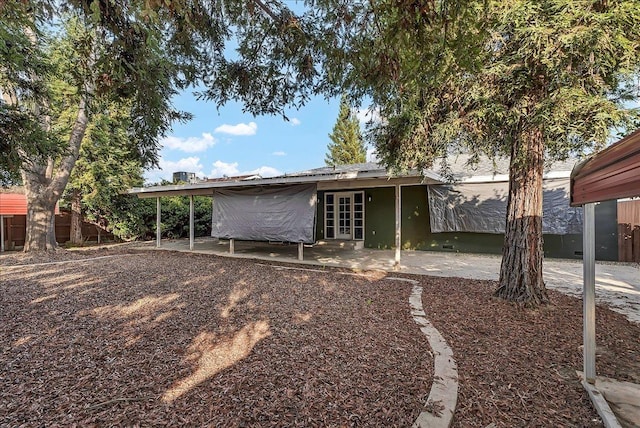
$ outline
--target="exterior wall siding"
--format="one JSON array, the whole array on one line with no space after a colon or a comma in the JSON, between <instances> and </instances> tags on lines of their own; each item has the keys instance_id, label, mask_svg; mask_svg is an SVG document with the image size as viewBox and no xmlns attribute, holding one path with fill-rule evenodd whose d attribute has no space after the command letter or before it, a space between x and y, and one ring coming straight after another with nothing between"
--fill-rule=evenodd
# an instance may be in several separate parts
<instances>
[{"instance_id":1,"label":"exterior wall siding","mask_svg":"<svg viewBox=\"0 0 640 428\"><path fill-rule=\"evenodd\" d=\"M426 186L402 186L402 218L401 222L402 248L406 250L410 249L432 251L467 252L472 253L501 254L505 235L499 234L461 232L441 233L431 233ZM365 194L365 239L364 244L366 248L389 249L394 248L395 232L394 188L390 187L363 189ZM617 202L612 201L600 203L596 207L596 260L617 260ZM556 258L582 259L582 234L556 235L546 234L543 236L545 257ZM323 239L324 192L318 192L318 207L316 233L317 239Z\"/></svg>"}]
</instances>

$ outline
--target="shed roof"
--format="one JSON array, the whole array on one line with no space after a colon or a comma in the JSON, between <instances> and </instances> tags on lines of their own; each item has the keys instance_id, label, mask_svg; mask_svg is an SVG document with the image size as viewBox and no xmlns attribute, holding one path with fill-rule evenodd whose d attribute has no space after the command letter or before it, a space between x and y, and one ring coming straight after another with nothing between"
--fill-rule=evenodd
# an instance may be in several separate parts
<instances>
[{"instance_id":1,"label":"shed roof","mask_svg":"<svg viewBox=\"0 0 640 428\"><path fill-rule=\"evenodd\" d=\"M18 193L0 192L0 215L8 216L19 215L27 215L27 199L26 195L22 193ZM60 212L58 204L56 204L55 210L55 214L59 214Z\"/></svg>"},{"instance_id":2,"label":"shed roof","mask_svg":"<svg viewBox=\"0 0 640 428\"><path fill-rule=\"evenodd\" d=\"M0 193L0 215L26 215L27 211L27 200L26 195L22 194L12 193Z\"/></svg>"},{"instance_id":3,"label":"shed roof","mask_svg":"<svg viewBox=\"0 0 640 428\"><path fill-rule=\"evenodd\" d=\"M574 167L571 176L571 206L577 206L602 201L636 196L640 196L640 130L638 130Z\"/></svg>"}]
</instances>

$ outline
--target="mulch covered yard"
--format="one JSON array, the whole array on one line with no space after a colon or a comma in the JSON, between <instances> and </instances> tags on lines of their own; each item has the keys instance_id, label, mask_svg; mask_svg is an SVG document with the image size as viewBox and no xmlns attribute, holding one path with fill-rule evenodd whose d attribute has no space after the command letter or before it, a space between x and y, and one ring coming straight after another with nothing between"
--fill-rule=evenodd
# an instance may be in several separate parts
<instances>
[{"instance_id":1,"label":"mulch covered yard","mask_svg":"<svg viewBox=\"0 0 640 428\"><path fill-rule=\"evenodd\" d=\"M409 314L410 283L386 280L381 274L344 275L332 270L321 272L285 270L247 260L168 252L145 252L126 254L126 249L59 253L37 257L21 254L1 257L0 293L0 426L128 426L132 425L267 426L410 426L420 413L431 384L433 362L427 343ZM14 264L58 261L67 258L75 262L17 267L5 267ZM77 261L89 257L103 257L97 260Z\"/></svg>"},{"instance_id":2,"label":"mulch covered yard","mask_svg":"<svg viewBox=\"0 0 640 428\"><path fill-rule=\"evenodd\" d=\"M409 314L410 283L389 280L384 274L346 275L335 269L319 271L285 270L261 262L182 253L114 249L58 253L39 256L19 254L0 256L0 426L138 425L283 426L410 426L421 411L431 386L433 361L426 341ZM574 372L582 369L581 339L582 323L580 300L551 292L553 306L531 312L490 297L496 283L452 278L406 276L420 281L427 318L438 328L454 351L461 382L454 426L602 426ZM640 327L608 309L597 308L598 372L622 380L640 381ZM68 260L75 262L14 267L10 265Z\"/></svg>"},{"instance_id":3,"label":"mulch covered yard","mask_svg":"<svg viewBox=\"0 0 640 428\"><path fill-rule=\"evenodd\" d=\"M454 427L510 427L515 426L566 427L586 427L602 425L576 375L576 370L582 371L582 300L549 290L552 305L536 310L528 310L491 297L497 283L490 281L466 280L455 278L431 278L422 279L424 306L427 316L452 347L458 366L460 385ZM640 325L631 323L622 315L598 306L596 311L597 353L597 371L599 375L640 383Z\"/></svg>"}]
</instances>

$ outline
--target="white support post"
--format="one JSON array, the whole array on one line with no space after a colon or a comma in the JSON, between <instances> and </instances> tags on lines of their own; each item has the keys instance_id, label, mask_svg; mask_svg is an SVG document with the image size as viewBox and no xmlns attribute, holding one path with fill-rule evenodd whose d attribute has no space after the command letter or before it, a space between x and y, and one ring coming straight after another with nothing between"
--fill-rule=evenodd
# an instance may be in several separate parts
<instances>
[{"instance_id":1,"label":"white support post","mask_svg":"<svg viewBox=\"0 0 640 428\"><path fill-rule=\"evenodd\" d=\"M213 215L213 214L215 211L215 199L212 195L211 209L212 215L211 220L211 224L212 236L213 238L213 234L216 229L215 228L215 221Z\"/></svg>"},{"instance_id":2,"label":"white support post","mask_svg":"<svg viewBox=\"0 0 640 428\"><path fill-rule=\"evenodd\" d=\"M156 229L156 247L160 249L161 243L161 206L160 197L157 197L157 208Z\"/></svg>"},{"instance_id":3,"label":"white support post","mask_svg":"<svg viewBox=\"0 0 640 428\"><path fill-rule=\"evenodd\" d=\"M195 230L194 223L194 196L190 194L189 199L190 204L189 225L189 238L190 236L189 246L190 250L194 250L194 241L195 233L194 228Z\"/></svg>"},{"instance_id":4,"label":"white support post","mask_svg":"<svg viewBox=\"0 0 640 428\"><path fill-rule=\"evenodd\" d=\"M399 267L401 258L401 188L399 184L395 185L395 266Z\"/></svg>"},{"instance_id":5,"label":"white support post","mask_svg":"<svg viewBox=\"0 0 640 428\"><path fill-rule=\"evenodd\" d=\"M0 214L0 252L4 252L5 250L5 241L4 222L4 216Z\"/></svg>"},{"instance_id":6,"label":"white support post","mask_svg":"<svg viewBox=\"0 0 640 428\"><path fill-rule=\"evenodd\" d=\"M299 261L303 261L303 251L304 246L303 242L299 242L298 245L298 259Z\"/></svg>"},{"instance_id":7,"label":"white support post","mask_svg":"<svg viewBox=\"0 0 640 428\"><path fill-rule=\"evenodd\" d=\"M583 340L584 374L586 382L593 384L595 383L596 375L595 361L596 355L595 325L595 203L590 203L583 206L584 215L583 238Z\"/></svg>"},{"instance_id":8,"label":"white support post","mask_svg":"<svg viewBox=\"0 0 640 428\"><path fill-rule=\"evenodd\" d=\"M229 241L229 252L230 254L234 254L234 240L232 237Z\"/></svg>"}]
</instances>

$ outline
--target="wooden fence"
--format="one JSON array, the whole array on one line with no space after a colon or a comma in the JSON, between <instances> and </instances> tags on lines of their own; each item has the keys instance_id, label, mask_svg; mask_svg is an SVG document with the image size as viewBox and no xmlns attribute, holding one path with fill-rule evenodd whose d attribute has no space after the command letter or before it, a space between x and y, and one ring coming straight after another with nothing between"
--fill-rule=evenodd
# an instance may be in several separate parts
<instances>
[{"instance_id":1,"label":"wooden fence","mask_svg":"<svg viewBox=\"0 0 640 428\"><path fill-rule=\"evenodd\" d=\"M632 200L630 201L622 201L618 202L618 247L619 261L630 262L636 262L640 263L640 200Z\"/></svg>"},{"instance_id":2,"label":"wooden fence","mask_svg":"<svg viewBox=\"0 0 640 428\"><path fill-rule=\"evenodd\" d=\"M24 245L26 228L26 216L17 215L5 218L5 248L10 250L22 247ZM55 232L57 243L64 244L70 240L71 217L70 213L63 212L55 217ZM95 225L83 221L82 228L83 241L95 242L100 241L101 242L114 240L113 234L102 229Z\"/></svg>"}]
</instances>

